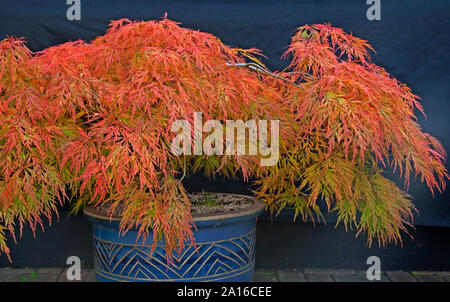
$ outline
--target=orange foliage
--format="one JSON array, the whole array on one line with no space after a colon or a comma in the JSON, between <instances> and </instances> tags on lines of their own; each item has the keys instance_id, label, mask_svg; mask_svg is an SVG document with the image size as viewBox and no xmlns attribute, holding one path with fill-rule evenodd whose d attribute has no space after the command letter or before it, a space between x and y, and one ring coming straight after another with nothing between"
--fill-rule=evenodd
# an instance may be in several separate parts
<instances>
[{"instance_id":1,"label":"orange foliage","mask_svg":"<svg viewBox=\"0 0 450 302\"><path fill-rule=\"evenodd\" d=\"M245 50L229 48L213 35L183 28L171 20L136 22L123 19L112 22L106 34L89 43L78 41L54 46L33 55L18 41L10 39L2 42L5 46L19 48L10 50L18 57L25 56L20 72L6 70L0 86L4 91L2 121L7 117L17 123L19 113L13 111L16 102L23 102L25 112L20 115L33 128L25 134L31 135L33 131L40 131L37 144L50 144L37 159L49 162L50 171L39 171L31 166L30 173L34 176L44 178L26 180L23 184L31 191L48 190L46 203L52 204L54 194L65 191L62 182L71 188L76 211L89 203L95 205L108 203L112 212L120 203L124 209L121 229L125 232L137 223L141 237L146 237L152 230L154 241L164 240L170 257L173 250L182 248L186 240L192 239L192 221L189 201L180 180L182 170L194 169L200 164L212 171L219 169L233 173L240 171L245 178L252 176L257 156L226 156L209 164L199 163L197 159L176 157L171 153L170 143L174 135L170 127L175 120L183 119L192 123L194 112L202 112L205 119L227 120L279 119L283 110L277 105L281 100L281 94L274 88L267 85L252 71L230 66L258 53L255 49ZM20 174L24 164L20 160L20 150L10 150L19 143L9 140L20 134L19 129L11 128L3 122L1 128L6 140L1 146L3 155L0 159L3 177ZM34 193L19 189L22 183L16 182L11 185L15 193L10 193L7 179L1 180L2 222L12 230L13 221L19 214L13 211ZM29 86L33 93L9 84L14 75L20 85ZM8 52L1 51L6 65L17 64ZM34 202L36 213L48 213L39 202ZM54 183L43 184L49 177ZM18 205L12 206L10 201L16 201ZM54 128L60 132L49 132ZM35 223L29 219L33 229Z\"/></svg>"},{"instance_id":2,"label":"orange foliage","mask_svg":"<svg viewBox=\"0 0 450 302\"><path fill-rule=\"evenodd\" d=\"M321 214L316 202L321 197L338 215L338 221L348 225L355 225L359 232L367 232L369 245L375 237L381 245L387 242L401 240L399 230L405 230L414 208L407 194L401 191L394 183L383 176L379 165L385 167L390 164L401 172L407 188L411 173L418 174L432 191L436 189L440 192L444 189L448 174L443 164L446 152L436 139L424 132L416 121L415 110L423 111L418 99L405 84L401 83L384 70L370 61L369 51L373 48L366 42L331 25L300 26L284 56L294 56L290 66L282 75L298 85L281 84L279 79L274 80L284 88L284 105L295 113L297 135L289 144L291 148L275 168L257 183L262 186L255 193L267 200L270 207L278 210L287 205L294 207L303 217L317 215L320 220Z\"/></svg>"},{"instance_id":3,"label":"orange foliage","mask_svg":"<svg viewBox=\"0 0 450 302\"><path fill-rule=\"evenodd\" d=\"M359 231L368 233L369 243L376 237L382 243L400 239L399 229L404 231L413 208L408 195L383 176L379 165L392 164L401 171L407 185L411 173L419 174L431 190L443 191L448 174L443 165L445 153L438 140L423 132L415 120L414 109L422 110L417 97L408 88L370 61L370 47L366 42L329 25L306 26L299 28L285 56L294 56L289 71L270 73L240 67L249 59L263 70L268 71L255 57L261 53L255 49L246 50L227 47L214 35L183 28L171 20L135 22L124 19L112 22L106 34L89 43L78 41L54 46L33 55L20 40L8 38L0 42L0 204L0 248L8 254L3 232L4 227L13 232L17 220L21 228L26 221L35 229L43 214L50 218L69 187L74 199L74 209L78 210L87 204L109 204L111 211L120 204L124 209L121 226L123 232L138 224L140 236L147 237L152 230L154 240L165 240L169 257L191 239L193 226L189 201L180 179L187 173L201 169L207 174L243 175L244 179L257 177L255 193L266 201L272 210L290 206L303 216L321 216L316 200L323 199L345 225L356 225ZM173 122L182 119L192 123L195 111L203 113L205 119L226 120L280 120L280 161L276 167L259 167L259 156L175 156L170 149L170 143L175 134L170 131Z\"/></svg>"}]
</instances>

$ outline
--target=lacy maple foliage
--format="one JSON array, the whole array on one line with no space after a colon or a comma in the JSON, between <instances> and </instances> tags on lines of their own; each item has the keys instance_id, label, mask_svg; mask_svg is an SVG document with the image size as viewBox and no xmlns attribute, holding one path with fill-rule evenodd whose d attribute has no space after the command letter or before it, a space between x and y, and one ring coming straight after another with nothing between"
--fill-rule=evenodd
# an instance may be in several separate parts
<instances>
[{"instance_id":1,"label":"lacy maple foliage","mask_svg":"<svg viewBox=\"0 0 450 302\"><path fill-rule=\"evenodd\" d=\"M180 119L193 123L194 112L201 112L205 120L238 120L283 119L284 111L281 106L281 92L262 81L254 71L231 66L257 54L258 50L229 48L213 35L183 28L171 20L136 22L124 19L112 22L106 34L89 43L78 41L54 46L32 55L19 40L7 39L2 42L2 67L1 88L2 113L0 129L2 134L0 163L1 173L1 223L12 232L16 217L21 222L27 220L34 229L41 213L48 214L69 188L76 211L88 204L96 205L107 204L112 212L119 204L124 210L120 229L124 232L137 225L143 239L152 231L154 242L164 239L170 259L172 251L182 248L185 242L192 239L192 220L189 201L180 180L184 174L200 169L209 175L220 169L225 174L241 173L247 179L253 175L258 156L195 156L177 157L171 153L171 142L175 134L171 130L171 124ZM3 251L8 252L1 235Z\"/></svg>"},{"instance_id":2,"label":"lacy maple foliage","mask_svg":"<svg viewBox=\"0 0 450 302\"><path fill-rule=\"evenodd\" d=\"M58 109L46 98L45 91L51 89L41 74L38 66L32 63L32 53L27 49L22 40L9 38L0 42L0 197L0 249L8 254L9 250L6 245L4 235L5 228L9 229L14 237L14 225L19 224L21 234L23 225L28 222L32 225L33 232L37 224L43 226L41 217L45 215L49 220L56 209L56 204L62 201L65 183L58 170L59 157L58 146L63 136Z\"/></svg>"},{"instance_id":3,"label":"lacy maple foliage","mask_svg":"<svg viewBox=\"0 0 450 302\"><path fill-rule=\"evenodd\" d=\"M120 205L124 210L120 227L123 233L136 225L142 238L152 234L154 241L164 240L169 257L192 239L193 226L189 202L181 180L188 173L200 170L207 174L242 175L243 179L257 178L255 194L264 199L271 210L292 206L303 216L322 216L316 202L322 198L346 225L355 224L359 231L368 233L369 244L376 237L382 242L400 239L400 230L404 230L413 209L409 196L383 175L380 166L391 164L400 169L407 183L411 173L419 174L431 189L443 190L448 176L443 164L445 152L437 140L423 132L415 120L414 109L421 109L418 99L408 88L370 61L368 43L329 25L303 26L295 36L286 54L294 56L289 71L268 73L240 67L250 60L267 70L256 58L260 54L259 50L230 48L213 35L181 27L177 23L166 18L160 21L132 22L126 19L113 21L106 34L89 43L78 41L54 46L34 54L18 39L8 38L0 42L0 249L8 254L4 234L5 228L13 234L16 223L29 223L33 229L42 222L42 213L50 219L57 206L71 196L75 211L90 205L108 205L111 212ZM259 167L259 156L242 155L212 156L175 156L171 151L171 142L175 134L171 130L172 123L182 118L192 124L195 112L201 112L205 119L225 120L280 120L280 161L276 167Z\"/></svg>"},{"instance_id":4,"label":"lacy maple foliage","mask_svg":"<svg viewBox=\"0 0 450 302\"><path fill-rule=\"evenodd\" d=\"M448 175L443 163L446 155L443 147L434 137L422 131L415 118L415 108L424 113L418 99L405 84L401 83L380 67L371 62L369 52L373 50L367 42L328 24L299 27L283 57L293 57L288 71L279 74L296 85L276 83L284 88L283 104L294 112L296 122L294 126L298 135L289 142L290 148L279 162L266 176L257 181L260 186L256 191L257 195L266 200L272 210L279 210L286 206L293 207L304 219L315 216L320 220L323 216L317 204L318 199L325 201L329 210L335 211L338 217L338 223L343 222L345 226L356 227L358 233L367 233L369 246L375 237L379 244L401 240L400 230L406 231L412 217L414 208L409 195L383 175L382 167L393 166L394 171L398 168L407 188L412 173L419 175L432 191L444 189Z\"/></svg>"}]
</instances>

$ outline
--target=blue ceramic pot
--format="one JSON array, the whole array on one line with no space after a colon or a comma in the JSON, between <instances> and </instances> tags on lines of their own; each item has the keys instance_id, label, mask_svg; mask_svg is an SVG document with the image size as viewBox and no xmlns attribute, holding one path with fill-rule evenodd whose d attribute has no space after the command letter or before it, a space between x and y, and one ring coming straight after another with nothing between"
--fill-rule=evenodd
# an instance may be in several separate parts
<instances>
[{"instance_id":1,"label":"blue ceramic pot","mask_svg":"<svg viewBox=\"0 0 450 302\"><path fill-rule=\"evenodd\" d=\"M224 214L193 217L197 230L194 234L197 250L192 244L186 245L181 254L174 253L173 263L167 266L166 256L164 245L159 243L155 249L151 258L149 258L152 246L151 233L143 245L142 239L137 240L137 231L131 230L124 235L119 235L119 217L108 218L94 208L86 207L83 212L93 224L94 261L97 281L220 281L249 282L253 280L255 257L256 219L264 210L264 203L258 199L249 196L235 195L250 199L255 202L253 206L244 210L237 210L233 212Z\"/></svg>"}]
</instances>

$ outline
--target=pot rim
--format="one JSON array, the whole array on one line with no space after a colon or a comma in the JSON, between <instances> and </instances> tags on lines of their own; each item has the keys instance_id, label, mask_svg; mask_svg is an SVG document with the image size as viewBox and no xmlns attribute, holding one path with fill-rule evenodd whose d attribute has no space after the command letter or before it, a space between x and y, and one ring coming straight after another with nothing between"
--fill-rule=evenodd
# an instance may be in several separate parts
<instances>
[{"instance_id":1,"label":"pot rim","mask_svg":"<svg viewBox=\"0 0 450 302\"><path fill-rule=\"evenodd\" d=\"M221 220L239 217L255 214L265 209L265 203L259 199L253 196L247 195L238 194L230 193L217 193L218 194L224 194L232 196L241 197L249 199L255 202L251 207L234 211L222 213L215 213L200 215L193 215L193 221L196 222L215 220ZM98 219L106 221L121 221L121 216L107 216L101 212L91 205L84 206L83 213L86 215ZM216 192L209 192L215 195Z\"/></svg>"}]
</instances>

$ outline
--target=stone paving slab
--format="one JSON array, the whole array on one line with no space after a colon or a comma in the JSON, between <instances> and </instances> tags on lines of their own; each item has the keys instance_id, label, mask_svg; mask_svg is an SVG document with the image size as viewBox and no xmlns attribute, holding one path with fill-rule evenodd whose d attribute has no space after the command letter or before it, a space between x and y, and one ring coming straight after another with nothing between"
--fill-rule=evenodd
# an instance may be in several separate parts
<instances>
[{"instance_id":1,"label":"stone paving slab","mask_svg":"<svg viewBox=\"0 0 450 302\"><path fill-rule=\"evenodd\" d=\"M380 280L368 280L367 278L366 271L357 271L356 273L352 274L333 274L332 277L336 282L389 282L391 281L385 273L386 272L381 272L380 276Z\"/></svg>"},{"instance_id":2,"label":"stone paving slab","mask_svg":"<svg viewBox=\"0 0 450 302\"><path fill-rule=\"evenodd\" d=\"M21 282L55 282L58 280L59 274L42 274L40 275L39 274L32 276L28 277L24 280Z\"/></svg>"},{"instance_id":3,"label":"stone paving slab","mask_svg":"<svg viewBox=\"0 0 450 302\"><path fill-rule=\"evenodd\" d=\"M96 282L96 276L95 271L93 268L89 273L87 277L86 282Z\"/></svg>"},{"instance_id":4,"label":"stone paving slab","mask_svg":"<svg viewBox=\"0 0 450 302\"><path fill-rule=\"evenodd\" d=\"M327 274L308 273L305 273L306 280L310 282L332 282L334 281L331 275Z\"/></svg>"},{"instance_id":5,"label":"stone paving slab","mask_svg":"<svg viewBox=\"0 0 450 302\"><path fill-rule=\"evenodd\" d=\"M51 267L49 268L38 268L37 270L37 274L55 274L60 275L63 271L65 269L58 267Z\"/></svg>"},{"instance_id":6,"label":"stone paving slab","mask_svg":"<svg viewBox=\"0 0 450 302\"><path fill-rule=\"evenodd\" d=\"M302 271L296 270L281 270L277 271L280 283L281 282L306 282L306 279Z\"/></svg>"},{"instance_id":7,"label":"stone paving slab","mask_svg":"<svg viewBox=\"0 0 450 302\"><path fill-rule=\"evenodd\" d=\"M356 270L350 269L332 269L314 268L304 268L303 271L306 274L318 274L335 275L354 274L356 273Z\"/></svg>"},{"instance_id":8,"label":"stone paving slab","mask_svg":"<svg viewBox=\"0 0 450 302\"><path fill-rule=\"evenodd\" d=\"M67 269L65 269L61 274L57 280L59 282L95 282L95 271L92 269L82 269L81 272L81 280L69 280L67 274Z\"/></svg>"},{"instance_id":9,"label":"stone paving slab","mask_svg":"<svg viewBox=\"0 0 450 302\"><path fill-rule=\"evenodd\" d=\"M28 274L35 273L37 269L33 268L16 268L6 267L4 268L0 268L0 274Z\"/></svg>"},{"instance_id":10,"label":"stone paving slab","mask_svg":"<svg viewBox=\"0 0 450 302\"><path fill-rule=\"evenodd\" d=\"M412 276L414 276L418 281L423 282L445 282L444 274L443 274L436 272L411 272Z\"/></svg>"},{"instance_id":11,"label":"stone paving slab","mask_svg":"<svg viewBox=\"0 0 450 302\"><path fill-rule=\"evenodd\" d=\"M256 270L254 274L254 281L257 282L278 282L278 274L276 271L266 270Z\"/></svg>"},{"instance_id":12,"label":"stone paving slab","mask_svg":"<svg viewBox=\"0 0 450 302\"><path fill-rule=\"evenodd\" d=\"M417 282L418 280L409 272L408 272L400 270L398 271L386 271L386 274L392 282Z\"/></svg>"},{"instance_id":13,"label":"stone paving slab","mask_svg":"<svg viewBox=\"0 0 450 302\"><path fill-rule=\"evenodd\" d=\"M31 275L32 274L22 273L12 273L8 274L0 274L0 281L3 282L22 282L27 281L27 280Z\"/></svg>"},{"instance_id":14,"label":"stone paving slab","mask_svg":"<svg viewBox=\"0 0 450 302\"><path fill-rule=\"evenodd\" d=\"M298 270L263 270L264 277L264 281L270 281L275 282L275 280L282 282L450 282L450 272L418 272L396 271L382 271L380 276L382 280L367 280L366 271L349 269L334 269L312 268L305 268ZM256 270L255 275L261 276L262 271ZM255 281L262 281L261 278L255 278Z\"/></svg>"}]
</instances>

